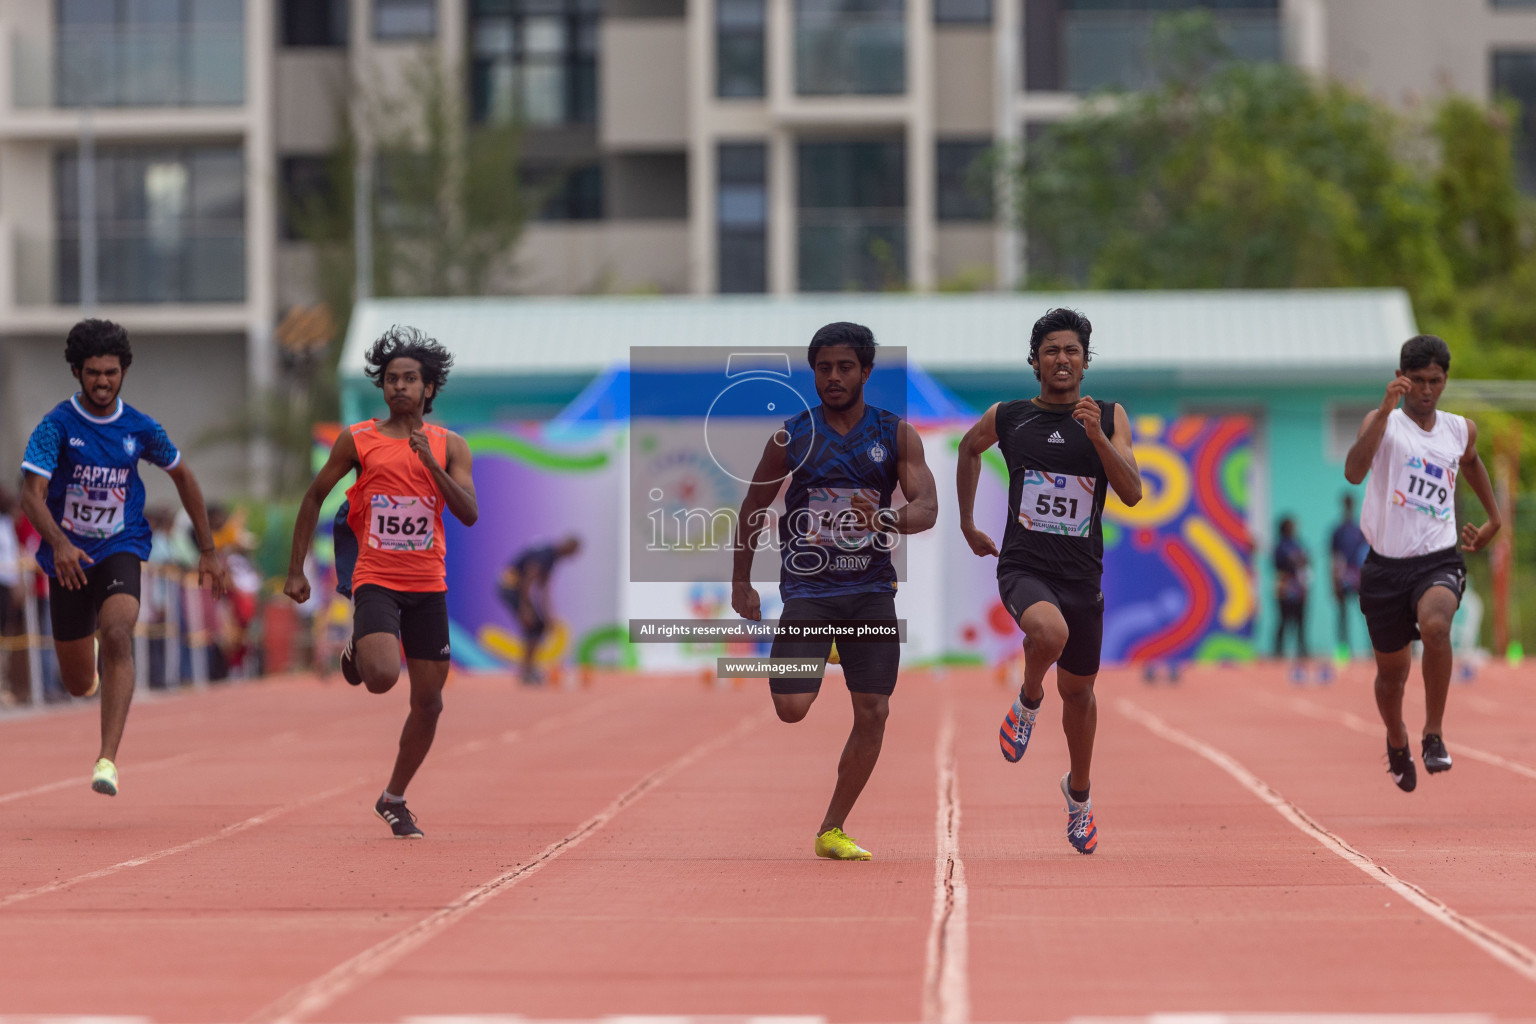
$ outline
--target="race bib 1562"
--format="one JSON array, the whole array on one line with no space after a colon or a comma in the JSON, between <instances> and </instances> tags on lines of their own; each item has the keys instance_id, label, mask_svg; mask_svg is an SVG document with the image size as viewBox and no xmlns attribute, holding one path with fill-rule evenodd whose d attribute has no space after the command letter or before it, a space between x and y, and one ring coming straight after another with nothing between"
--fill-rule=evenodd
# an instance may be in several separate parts
<instances>
[{"instance_id":1,"label":"race bib 1562","mask_svg":"<svg viewBox=\"0 0 1536 1024\"><path fill-rule=\"evenodd\" d=\"M370 520L367 541L371 548L388 551L417 551L431 548L433 541L435 510L429 499L416 496L373 495L370 500Z\"/></svg>"},{"instance_id":2,"label":"race bib 1562","mask_svg":"<svg viewBox=\"0 0 1536 1024\"><path fill-rule=\"evenodd\" d=\"M93 488L72 482L67 488L61 524L63 529L77 537L97 539L114 536L124 529L124 510L127 498L127 488Z\"/></svg>"},{"instance_id":3,"label":"race bib 1562","mask_svg":"<svg viewBox=\"0 0 1536 1024\"><path fill-rule=\"evenodd\" d=\"M1410 456L1398 466L1392 485L1391 504L1408 511L1426 515L1438 520L1449 521L1454 517L1454 497L1456 471L1453 467L1439 464L1418 456Z\"/></svg>"},{"instance_id":4,"label":"race bib 1562","mask_svg":"<svg viewBox=\"0 0 1536 1024\"><path fill-rule=\"evenodd\" d=\"M1089 536L1094 508L1094 491L1096 482L1094 478L1026 470L1020 494L1018 522L1028 530L1074 536Z\"/></svg>"}]
</instances>

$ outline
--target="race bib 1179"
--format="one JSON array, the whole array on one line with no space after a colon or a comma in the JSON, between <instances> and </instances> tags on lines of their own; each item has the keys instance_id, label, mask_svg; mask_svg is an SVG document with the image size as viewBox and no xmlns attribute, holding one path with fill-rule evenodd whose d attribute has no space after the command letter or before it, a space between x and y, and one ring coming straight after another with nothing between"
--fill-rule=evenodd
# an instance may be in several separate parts
<instances>
[{"instance_id":1,"label":"race bib 1179","mask_svg":"<svg viewBox=\"0 0 1536 1024\"><path fill-rule=\"evenodd\" d=\"M1435 520L1453 521L1456 471L1453 467L1439 464L1418 456L1410 456L1399 465L1392 481L1391 504L1404 510L1429 516Z\"/></svg>"}]
</instances>

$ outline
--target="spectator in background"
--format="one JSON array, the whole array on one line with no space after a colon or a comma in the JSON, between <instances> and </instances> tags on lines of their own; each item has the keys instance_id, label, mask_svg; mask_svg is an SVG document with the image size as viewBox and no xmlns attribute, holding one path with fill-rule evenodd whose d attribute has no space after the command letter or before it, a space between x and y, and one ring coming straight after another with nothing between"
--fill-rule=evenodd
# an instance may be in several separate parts
<instances>
[{"instance_id":1,"label":"spectator in background","mask_svg":"<svg viewBox=\"0 0 1536 1024\"><path fill-rule=\"evenodd\" d=\"M151 551L145 576L140 620L146 628L148 655L148 683L153 688L167 688L180 682L180 657L175 658L174 666L169 660L168 639L174 622L176 635L181 635L185 628L181 617L180 578L181 569L177 562L174 534L175 511L164 506L157 506L146 510L146 518L152 530Z\"/></svg>"},{"instance_id":2,"label":"spectator in background","mask_svg":"<svg viewBox=\"0 0 1536 1024\"><path fill-rule=\"evenodd\" d=\"M15 520L16 500L12 492L0 485L0 705L21 703L30 699L30 689L24 648L19 647L19 638L25 635L24 618L21 555Z\"/></svg>"},{"instance_id":3,"label":"spectator in background","mask_svg":"<svg viewBox=\"0 0 1536 1024\"><path fill-rule=\"evenodd\" d=\"M555 545L546 545L527 549L515 555L503 573L499 583L499 594L524 636L521 678L526 685L539 685L543 680L536 664L537 649L553 616L549 601L549 585L553 567L559 561L577 554L581 540L575 536L569 536Z\"/></svg>"},{"instance_id":4,"label":"spectator in background","mask_svg":"<svg viewBox=\"0 0 1536 1024\"><path fill-rule=\"evenodd\" d=\"M1351 654L1349 631L1349 612L1357 606L1362 568L1369 548L1354 511L1353 496L1347 493L1342 496L1343 519L1333 531L1331 542L1331 561L1334 592L1338 609L1338 657L1346 660Z\"/></svg>"},{"instance_id":5,"label":"spectator in background","mask_svg":"<svg viewBox=\"0 0 1536 1024\"><path fill-rule=\"evenodd\" d=\"M56 653L51 642L51 613L47 578L42 572L33 572L32 577L32 591L30 596L36 601L41 648L39 654L43 680L44 699L49 702L62 701L67 699L59 673ZM15 516L15 530L21 552L24 571L29 571L36 567L36 557L42 542L42 537L18 506Z\"/></svg>"},{"instance_id":6,"label":"spectator in background","mask_svg":"<svg viewBox=\"0 0 1536 1024\"><path fill-rule=\"evenodd\" d=\"M1296 525L1292 517L1286 515L1279 523L1279 539L1274 552L1274 562L1279 619L1275 642L1275 658L1282 658L1285 634L1293 625L1296 633L1296 656L1299 662L1308 658L1305 630L1305 609L1310 577L1310 559L1305 549L1295 536Z\"/></svg>"}]
</instances>

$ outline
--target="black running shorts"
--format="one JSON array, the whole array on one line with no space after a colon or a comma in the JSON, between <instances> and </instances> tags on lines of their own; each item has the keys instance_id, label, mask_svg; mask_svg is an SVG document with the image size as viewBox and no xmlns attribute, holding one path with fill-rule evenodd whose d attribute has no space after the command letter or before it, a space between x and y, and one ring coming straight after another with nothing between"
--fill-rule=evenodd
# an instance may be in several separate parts
<instances>
[{"instance_id":1,"label":"black running shorts","mask_svg":"<svg viewBox=\"0 0 1536 1024\"><path fill-rule=\"evenodd\" d=\"M97 563L83 566L87 582L81 589L65 589L56 577L49 577L50 621L55 642L67 642L92 636L97 631L99 610L109 597L126 594L139 601L141 594L141 563L137 555L131 552L120 552L109 556Z\"/></svg>"},{"instance_id":2,"label":"black running shorts","mask_svg":"<svg viewBox=\"0 0 1536 1024\"><path fill-rule=\"evenodd\" d=\"M376 584L364 584L357 587L353 597L353 635L355 640L374 633L388 633L400 638L407 659L434 661L450 660L450 633L445 591L425 592L410 592L393 590Z\"/></svg>"},{"instance_id":3,"label":"black running shorts","mask_svg":"<svg viewBox=\"0 0 1536 1024\"><path fill-rule=\"evenodd\" d=\"M1060 611L1068 630L1068 639L1057 661L1059 668L1076 675L1089 676L1096 674L1100 666L1103 629L1103 597L1099 581L1090 579L1047 581L1041 577L1022 572L1006 571L999 574L998 582L1001 601L1015 622L1026 609L1041 601L1050 603Z\"/></svg>"},{"instance_id":4,"label":"black running shorts","mask_svg":"<svg viewBox=\"0 0 1536 1024\"><path fill-rule=\"evenodd\" d=\"M1442 586L1452 591L1459 603L1465 589L1465 564L1459 549L1452 547L1440 551L1403 559L1388 558L1370 550L1362 568L1359 595L1360 608L1366 619L1369 636L1374 649L1384 653L1398 652L1420 637L1417 616L1417 604L1431 587Z\"/></svg>"},{"instance_id":5,"label":"black running shorts","mask_svg":"<svg viewBox=\"0 0 1536 1024\"><path fill-rule=\"evenodd\" d=\"M838 645L839 661L850 692L892 695L897 681L900 657L900 640L893 638L847 642ZM785 601L779 622L896 621L894 593L856 593L829 597L791 598ZM792 640L776 637L769 655L775 658L825 659L830 655L832 639ZM822 680L815 678L770 678L772 693L818 693Z\"/></svg>"}]
</instances>

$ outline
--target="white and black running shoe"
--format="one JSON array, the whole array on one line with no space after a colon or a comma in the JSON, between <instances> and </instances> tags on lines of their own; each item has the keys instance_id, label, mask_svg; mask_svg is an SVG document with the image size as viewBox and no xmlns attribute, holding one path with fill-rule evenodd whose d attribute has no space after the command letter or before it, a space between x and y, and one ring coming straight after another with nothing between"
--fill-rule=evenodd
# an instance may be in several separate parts
<instances>
[{"instance_id":1,"label":"white and black running shoe","mask_svg":"<svg viewBox=\"0 0 1536 1024\"><path fill-rule=\"evenodd\" d=\"M340 671L347 683L356 686L362 684L362 678L355 662L354 638L349 640L340 657Z\"/></svg>"},{"instance_id":2,"label":"white and black running shoe","mask_svg":"<svg viewBox=\"0 0 1536 1024\"><path fill-rule=\"evenodd\" d=\"M1423 761L1426 771L1432 774L1450 770L1452 766L1452 759L1447 750L1440 735L1436 734L1426 734L1422 740L1422 753Z\"/></svg>"},{"instance_id":3,"label":"white and black running shoe","mask_svg":"<svg viewBox=\"0 0 1536 1024\"><path fill-rule=\"evenodd\" d=\"M387 801L381 797L375 805L376 815L391 827L395 839L422 839L425 835L416 824L415 816L408 810L404 801Z\"/></svg>"},{"instance_id":4,"label":"white and black running shoe","mask_svg":"<svg viewBox=\"0 0 1536 1024\"><path fill-rule=\"evenodd\" d=\"M1387 748L1388 772L1398 787L1405 792L1412 792L1416 787L1416 769L1408 746L1396 750L1388 744Z\"/></svg>"}]
</instances>

